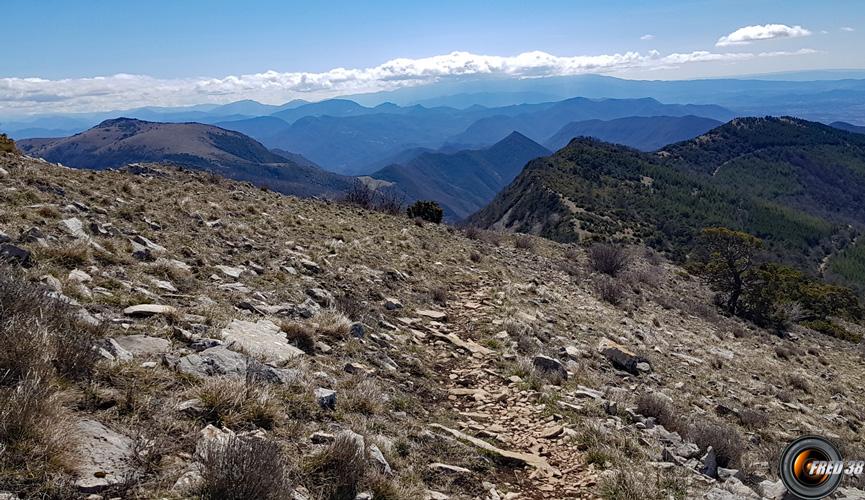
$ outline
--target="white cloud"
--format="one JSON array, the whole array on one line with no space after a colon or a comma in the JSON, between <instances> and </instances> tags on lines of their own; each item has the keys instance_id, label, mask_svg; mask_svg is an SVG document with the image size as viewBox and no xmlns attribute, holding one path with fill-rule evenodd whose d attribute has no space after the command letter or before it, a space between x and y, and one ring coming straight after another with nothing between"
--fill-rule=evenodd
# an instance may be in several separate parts
<instances>
[{"instance_id":1,"label":"white cloud","mask_svg":"<svg viewBox=\"0 0 865 500\"><path fill-rule=\"evenodd\" d=\"M790 26L782 24L768 24L764 25L753 25L740 28L729 34L721 37L715 44L718 47L749 44L754 41L775 39L780 38L791 38L802 37L811 35L811 32L801 26Z\"/></svg>"},{"instance_id":2,"label":"white cloud","mask_svg":"<svg viewBox=\"0 0 865 500\"><path fill-rule=\"evenodd\" d=\"M794 52L724 53L701 51L663 55L656 51L587 56L556 56L538 51L509 56L491 56L460 52L417 59L395 59L375 67L355 69L337 68L323 73L306 73L267 71L262 73L211 78L160 79L145 75L121 74L88 78L52 80L37 78L0 78L0 114L7 117L39 113L83 112L127 109L142 106L174 106L204 103L223 103L241 99L253 99L270 103L281 103L296 98L319 99L347 94L387 90L467 77L491 76L521 78L534 78L599 73L613 73L636 69L670 68L692 63L725 61L732 62L762 57L792 56L813 53L809 48Z\"/></svg>"},{"instance_id":3,"label":"white cloud","mask_svg":"<svg viewBox=\"0 0 865 500\"><path fill-rule=\"evenodd\" d=\"M855 30L854 28L847 26L839 28L843 31L848 32L854 32Z\"/></svg>"},{"instance_id":4,"label":"white cloud","mask_svg":"<svg viewBox=\"0 0 865 500\"><path fill-rule=\"evenodd\" d=\"M650 41L655 39L656 38L655 35L651 34L645 34L640 37L640 40L646 41Z\"/></svg>"}]
</instances>

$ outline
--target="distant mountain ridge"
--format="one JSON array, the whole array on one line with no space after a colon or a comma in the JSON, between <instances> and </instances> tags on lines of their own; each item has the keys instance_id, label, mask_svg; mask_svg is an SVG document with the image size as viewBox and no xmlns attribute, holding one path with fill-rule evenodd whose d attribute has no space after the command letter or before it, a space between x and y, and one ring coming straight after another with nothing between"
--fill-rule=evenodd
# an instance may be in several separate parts
<instances>
[{"instance_id":1,"label":"distant mountain ridge","mask_svg":"<svg viewBox=\"0 0 865 500\"><path fill-rule=\"evenodd\" d=\"M519 133L514 132L489 148L449 153L423 152L402 165L391 165L371 174L371 178L392 182L398 190L403 192L409 202L422 199L436 201L443 207L448 218L458 220L464 218L485 205L518 174L525 164L531 159L548 155L550 151Z\"/></svg>"},{"instance_id":2,"label":"distant mountain ridge","mask_svg":"<svg viewBox=\"0 0 865 500\"><path fill-rule=\"evenodd\" d=\"M469 144L486 144L511 131L517 131L536 141L545 141L567 124L575 121L592 120L608 120L627 117L672 116L682 116L695 115L725 121L733 118L735 114L719 106L707 105L695 105L663 104L653 98L629 99L607 99L595 100L584 98L574 98L545 105L523 105L525 112L509 116L496 115L478 120L462 133L450 138L450 141Z\"/></svg>"},{"instance_id":3,"label":"distant mountain ridge","mask_svg":"<svg viewBox=\"0 0 865 500\"><path fill-rule=\"evenodd\" d=\"M689 115L681 117L657 116L653 117L629 117L610 120L592 120L572 122L566 125L544 143L550 150L557 150L566 146L574 137L592 137L607 142L629 146L644 151L654 151L667 145L697 137L722 124L722 122L713 119Z\"/></svg>"},{"instance_id":4,"label":"distant mountain ridge","mask_svg":"<svg viewBox=\"0 0 865 500\"><path fill-rule=\"evenodd\" d=\"M350 179L306 165L300 165L289 159L272 152L256 141L240 133L198 123L159 123L127 118L120 118L105 121L87 131L68 137L56 139L31 139L18 141L20 148L27 154L78 168L99 169L117 167L136 162L168 162L196 169L213 171L227 177L251 182L290 194L305 195L333 194L344 190L352 183Z\"/></svg>"}]
</instances>

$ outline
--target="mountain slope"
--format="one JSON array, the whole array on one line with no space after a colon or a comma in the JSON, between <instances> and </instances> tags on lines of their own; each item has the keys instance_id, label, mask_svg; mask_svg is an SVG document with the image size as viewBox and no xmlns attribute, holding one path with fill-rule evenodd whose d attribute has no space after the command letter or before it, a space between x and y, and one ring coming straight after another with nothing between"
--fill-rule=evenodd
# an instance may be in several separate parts
<instances>
[{"instance_id":1,"label":"mountain slope","mask_svg":"<svg viewBox=\"0 0 865 500\"><path fill-rule=\"evenodd\" d=\"M19 142L21 149L28 154L77 168L105 169L137 162L170 162L191 168L212 171L231 178L248 181L290 194L305 195L332 194L343 190L350 185L350 179L315 168L299 165L270 151L259 143L240 133L197 123L157 123L125 118L106 121L84 132L69 137L57 139L32 139Z\"/></svg>"},{"instance_id":2,"label":"mountain slope","mask_svg":"<svg viewBox=\"0 0 865 500\"><path fill-rule=\"evenodd\" d=\"M535 160L487 206L469 219L472 223L485 227L509 228L543 235L565 242L596 236L641 240L683 256L699 228L719 225L747 231L767 240L771 251L788 261L817 272L820 262L849 241L848 225L860 232L865 218L865 138L823 125L789 118L737 119L695 139L668 147L652 155L588 139L575 140L551 157Z\"/></svg>"},{"instance_id":3,"label":"mountain slope","mask_svg":"<svg viewBox=\"0 0 865 500\"><path fill-rule=\"evenodd\" d=\"M408 201L423 199L437 201L445 210L446 216L452 219L462 219L481 208L517 175L528 160L549 154L547 149L522 135L515 132L488 149L462 151L450 154L424 152L402 165L391 165L372 174L373 178L395 183L397 188L405 194Z\"/></svg>"},{"instance_id":4,"label":"mountain slope","mask_svg":"<svg viewBox=\"0 0 865 500\"><path fill-rule=\"evenodd\" d=\"M722 124L717 120L689 115L682 117L659 116L651 117L629 117L605 121L601 120L589 120L569 123L544 142L545 146L554 151L567 145L574 137L592 137L607 142L624 145L645 151L653 151L669 144L694 138Z\"/></svg>"},{"instance_id":5,"label":"mountain slope","mask_svg":"<svg viewBox=\"0 0 865 500\"><path fill-rule=\"evenodd\" d=\"M145 171L75 171L20 156L0 154L4 176L0 201L0 250L13 246L32 255L28 267L0 264L0 350L1 396L30 412L0 411L8 453L1 454L3 490L20 498L84 498L94 494L132 498L193 498L224 485L213 497L265 498L275 490L287 498L355 498L355 491L372 492L377 499L560 498L757 498L782 486L771 464L796 429L818 429L853 447L861 444L862 358L853 344L802 328L793 340L714 312L711 291L674 264L634 251L618 306L603 299L592 283L609 278L592 270L585 249L531 237L469 238L470 233L334 203L283 196L198 172L157 165ZM755 480L707 479L712 448ZM139 258L129 238L151 245L153 262ZM845 498L861 498L861 492L847 488ZM673 457L659 468L658 456ZM82 327L79 317L100 328Z\"/></svg>"}]
</instances>

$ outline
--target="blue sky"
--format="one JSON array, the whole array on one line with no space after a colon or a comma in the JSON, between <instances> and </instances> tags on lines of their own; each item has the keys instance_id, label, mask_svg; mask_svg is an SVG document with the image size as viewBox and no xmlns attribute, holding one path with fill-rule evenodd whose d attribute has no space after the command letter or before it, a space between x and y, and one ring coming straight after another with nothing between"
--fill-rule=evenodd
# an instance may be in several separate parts
<instances>
[{"instance_id":1,"label":"blue sky","mask_svg":"<svg viewBox=\"0 0 865 500\"><path fill-rule=\"evenodd\" d=\"M265 78L271 88L262 89L261 78L225 82L225 78L266 73L323 75L335 68L368 69L398 58L415 60L461 52L483 56L512 57L535 50L556 57L592 57L596 59L552 63L557 73L565 63L571 72L597 72L626 77L672 79L826 68L865 68L865 3L860 0L808 1L791 0L567 1L360 1L294 2L290 1L152 0L137 2L99 1L5 0L0 43L5 48L0 73L0 106L24 108L24 99L31 103L68 101L74 93L80 106L100 107L98 93L111 94L114 88L132 87L131 77L98 87L75 80L123 74L147 77L150 87L158 83L164 96L156 105L231 100L245 92L252 98L279 101L289 97L323 97L334 93L385 88L394 83L371 83L375 76L352 88L342 77L314 78L314 85L298 85L294 79ZM769 33L768 38L718 46L718 40L746 26L783 25L787 31ZM602 57L629 54L653 60L635 62L634 57L609 61ZM66 86L87 88L60 94L62 80ZM509 61L508 75L524 76ZM182 86L200 89L197 93L176 90ZM49 82L25 82L24 78L39 78ZM215 87L201 79L220 79ZM282 94L272 88L284 84Z\"/></svg>"}]
</instances>

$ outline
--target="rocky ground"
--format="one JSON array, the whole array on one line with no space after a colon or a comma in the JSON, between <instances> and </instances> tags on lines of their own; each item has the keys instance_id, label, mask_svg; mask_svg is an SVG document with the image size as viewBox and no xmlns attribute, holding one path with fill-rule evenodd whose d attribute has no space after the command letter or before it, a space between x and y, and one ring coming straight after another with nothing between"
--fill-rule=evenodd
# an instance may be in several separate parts
<instances>
[{"instance_id":1,"label":"rocky ground","mask_svg":"<svg viewBox=\"0 0 865 500\"><path fill-rule=\"evenodd\" d=\"M843 445L848 456L864 458L862 433L865 405L859 347L802 329L785 339L715 312L710 292L695 278L651 252L635 248L628 268L614 278L593 271L584 249L530 237L457 229L357 209L336 203L287 197L205 174L146 164L102 173L75 170L8 153L0 158L0 253L10 264L3 273L34 285L73 306L82 321L100 325L99 360L85 379L60 379L51 389L67 427L63 460L42 456L25 469L0 452L0 490L20 497L189 498L251 498L266 490L272 498L713 498L782 498L785 492L773 469L784 444L802 433L824 434ZM851 498L862 494L851 481L837 496Z\"/></svg>"}]
</instances>

